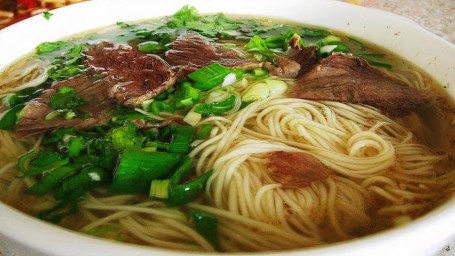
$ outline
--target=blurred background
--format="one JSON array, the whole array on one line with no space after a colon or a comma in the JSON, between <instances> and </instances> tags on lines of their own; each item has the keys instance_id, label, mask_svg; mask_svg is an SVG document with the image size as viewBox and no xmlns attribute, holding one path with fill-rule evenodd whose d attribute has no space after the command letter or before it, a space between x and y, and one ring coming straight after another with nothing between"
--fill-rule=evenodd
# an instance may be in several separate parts
<instances>
[{"instance_id":1,"label":"blurred background","mask_svg":"<svg viewBox=\"0 0 455 256\"><path fill-rule=\"evenodd\" d=\"M81 2L86 0L0 0L0 29L22 20L29 17L57 8L76 3Z\"/></svg>"}]
</instances>

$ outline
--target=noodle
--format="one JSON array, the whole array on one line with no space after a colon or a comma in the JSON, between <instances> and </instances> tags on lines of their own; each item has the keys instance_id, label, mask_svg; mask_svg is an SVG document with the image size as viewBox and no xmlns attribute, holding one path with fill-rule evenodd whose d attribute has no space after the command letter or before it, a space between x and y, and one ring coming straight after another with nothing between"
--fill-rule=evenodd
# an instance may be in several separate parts
<instances>
[{"instance_id":1,"label":"noodle","mask_svg":"<svg viewBox=\"0 0 455 256\"><path fill-rule=\"evenodd\" d=\"M212 168L216 170L209 180L206 189L207 199L212 200L215 208L196 203L189 204L189 208L205 210L219 217L222 250L239 250L252 251L266 248L272 250L318 245L328 239L342 240L357 235L352 227L366 227L371 224L371 218L365 213L377 207L376 214L390 219L404 214L411 215L423 211L428 205L422 201L436 197L438 192L432 192L431 186L448 186L454 174L443 174L445 178L435 180L437 165L447 156L434 154L422 145L410 143L413 139L403 128L389 119L366 107L331 102L319 103L296 99L273 98L266 101L254 103L237 113L224 118L214 117L201 120L200 124L212 122L217 128L213 129L210 138L194 148L190 155L198 160L196 167L199 174ZM87 223L78 230L84 233L107 224L118 223L123 231L148 244L176 249L209 251L214 249L190 229L187 219L178 210L171 210L153 201L131 205L130 201L140 201L136 196L126 195L105 197L103 192L97 196L88 194L85 201L79 205ZM333 170L328 180L313 183L308 187L297 189L285 189L264 172L264 154L275 151L306 152L315 156ZM1 132L3 147L3 155L16 156L25 151L25 147L6 132ZM23 182L13 178L5 194L18 197L23 189ZM37 210L49 205L44 199L33 203L29 208ZM146 227L159 223L166 225L150 233ZM1 169L4 178L14 164L11 162ZM336 237L328 237L324 232L327 228L335 230ZM187 242L166 242L159 237ZM102 211L108 211L112 214L98 216ZM343 123L349 123L350 128L346 129ZM375 202L382 202L380 207L375 206ZM414 184L427 184L422 187Z\"/></svg>"},{"instance_id":2,"label":"noodle","mask_svg":"<svg viewBox=\"0 0 455 256\"><path fill-rule=\"evenodd\" d=\"M382 198L394 207L384 205L384 210L378 210L378 214L384 215L384 211L390 217L422 210L424 204L414 207L409 207L410 202L434 197L435 193L420 189L416 191L407 191L404 185L408 175L414 178L410 183L425 183L432 179L437 163L446 157L442 155L435 155L420 144L409 144L409 133L398 124L370 109L365 107L328 102L324 108L320 108L321 104L297 99L284 99L278 98L252 104L236 115L230 116L223 129L218 129L218 134L213 134L211 140L201 144L193 150L192 156L201 156L197 165L201 173L213 167L215 171L208 182L206 191L209 198L213 198L215 206L246 217L266 222L272 222L287 229L321 238L323 231L317 228L326 215L340 239L347 239L349 232L343 227L346 222L367 226L371 221L365 214L374 204L375 197ZM332 178L320 183L317 190L313 187L292 190L284 189L263 171L263 163L254 161L264 159L258 155L279 150L286 151L305 151L316 156L326 165L333 169ZM337 129L340 125L332 120L346 120L349 116L351 129ZM322 205L318 203L318 194L326 194L328 190L328 201ZM393 175L398 171L402 177L398 186ZM338 138L336 146L327 144L334 136ZM326 118L322 118L318 109L324 109ZM296 222L293 218L296 214L301 219ZM319 217L310 220L307 215ZM214 148L215 138L217 142L218 149ZM298 228L294 223L304 224ZM307 128L315 126L321 129ZM353 180L344 179L350 176ZM308 214L316 211L319 214ZM360 178L359 183L353 181ZM275 122L269 123L270 118Z\"/></svg>"}]
</instances>

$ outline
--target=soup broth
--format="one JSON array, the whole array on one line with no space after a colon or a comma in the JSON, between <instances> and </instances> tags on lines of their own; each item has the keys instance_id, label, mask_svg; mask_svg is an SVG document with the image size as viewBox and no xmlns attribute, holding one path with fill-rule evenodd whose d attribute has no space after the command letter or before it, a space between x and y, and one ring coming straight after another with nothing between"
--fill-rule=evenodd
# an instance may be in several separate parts
<instances>
[{"instance_id":1,"label":"soup broth","mask_svg":"<svg viewBox=\"0 0 455 256\"><path fill-rule=\"evenodd\" d=\"M0 75L0 96L2 100L0 127L0 197L2 201L28 214L79 232L118 241L186 251L213 251L228 252L269 251L319 246L363 236L405 224L435 208L452 194L454 178L455 110L453 103L425 73L377 46L329 30L264 18L228 17L222 14L201 15L192 7L185 6L172 16L132 23L123 22L60 41L41 43L30 56L15 63Z\"/></svg>"}]
</instances>

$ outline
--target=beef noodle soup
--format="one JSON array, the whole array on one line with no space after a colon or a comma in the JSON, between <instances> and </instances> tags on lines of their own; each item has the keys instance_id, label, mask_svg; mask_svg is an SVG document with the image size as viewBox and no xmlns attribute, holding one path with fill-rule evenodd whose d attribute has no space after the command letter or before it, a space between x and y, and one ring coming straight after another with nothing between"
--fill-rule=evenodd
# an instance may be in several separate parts
<instances>
[{"instance_id":1,"label":"beef noodle soup","mask_svg":"<svg viewBox=\"0 0 455 256\"><path fill-rule=\"evenodd\" d=\"M0 75L1 118L0 123L0 197L2 201L22 211L52 223L87 234L118 241L186 251L267 251L312 247L363 236L405 224L439 205L451 195L454 181L454 108L452 103L425 74L380 48L372 46L358 39L326 30L278 20L229 17L222 14L202 15L192 7L185 6L172 16L150 21L125 22L60 41L40 43L32 54L12 65Z\"/></svg>"}]
</instances>

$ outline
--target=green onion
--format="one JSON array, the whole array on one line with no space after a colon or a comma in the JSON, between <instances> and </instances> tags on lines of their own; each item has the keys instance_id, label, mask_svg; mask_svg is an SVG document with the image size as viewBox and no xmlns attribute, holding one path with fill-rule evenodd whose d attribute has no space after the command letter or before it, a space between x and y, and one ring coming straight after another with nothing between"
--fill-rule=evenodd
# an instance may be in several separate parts
<instances>
[{"instance_id":1,"label":"green onion","mask_svg":"<svg viewBox=\"0 0 455 256\"><path fill-rule=\"evenodd\" d=\"M82 169L80 173L69 178L64 180L61 184L61 187L57 189L54 193L54 197L59 200L63 200L69 197L79 197L75 195L77 194L82 195L87 191L99 184L104 184L108 180L108 176L106 172L102 169L97 167L89 166Z\"/></svg>"},{"instance_id":2,"label":"green onion","mask_svg":"<svg viewBox=\"0 0 455 256\"><path fill-rule=\"evenodd\" d=\"M320 40L323 44L324 45L334 44L342 42L340 41L342 40L338 37L333 35L329 35L324 38Z\"/></svg>"},{"instance_id":3,"label":"green onion","mask_svg":"<svg viewBox=\"0 0 455 256\"><path fill-rule=\"evenodd\" d=\"M236 99L236 95L231 95L225 99L221 101L215 102L208 104L202 104L197 106L194 111L197 113L204 114L208 114L219 115L223 113L227 112L233 109L235 104Z\"/></svg>"},{"instance_id":4,"label":"green onion","mask_svg":"<svg viewBox=\"0 0 455 256\"><path fill-rule=\"evenodd\" d=\"M152 113L159 116L162 111L172 113L175 111L173 107L170 105L161 101L153 101L151 104L151 109Z\"/></svg>"},{"instance_id":5,"label":"green onion","mask_svg":"<svg viewBox=\"0 0 455 256\"><path fill-rule=\"evenodd\" d=\"M190 149L192 140L193 138L193 134L194 128L191 126L177 126L175 132L174 136L169 148L169 151L173 153L188 153Z\"/></svg>"},{"instance_id":6,"label":"green onion","mask_svg":"<svg viewBox=\"0 0 455 256\"><path fill-rule=\"evenodd\" d=\"M152 180L164 178L173 172L174 168L178 165L182 158L181 154L161 152L152 152L152 153L139 150L128 149L123 153L109 190L111 193L132 194L145 194L149 192L150 184Z\"/></svg>"},{"instance_id":7,"label":"green onion","mask_svg":"<svg viewBox=\"0 0 455 256\"><path fill-rule=\"evenodd\" d=\"M140 137L137 133L137 129L135 125L130 123L124 126L115 128L112 132L110 137L113 145L115 149L120 150L124 150L128 148L140 148L143 143L143 138Z\"/></svg>"},{"instance_id":8,"label":"green onion","mask_svg":"<svg viewBox=\"0 0 455 256\"><path fill-rule=\"evenodd\" d=\"M63 118L66 120L70 120L75 118L76 117L76 113L73 111L65 111L63 114Z\"/></svg>"},{"instance_id":9,"label":"green onion","mask_svg":"<svg viewBox=\"0 0 455 256\"><path fill-rule=\"evenodd\" d=\"M168 194L169 188L169 179L164 179L166 180L152 180L150 188L150 191L149 196L161 199L167 199L169 196L169 192Z\"/></svg>"},{"instance_id":10,"label":"green onion","mask_svg":"<svg viewBox=\"0 0 455 256\"><path fill-rule=\"evenodd\" d=\"M176 171L174 173L170 179L169 188L171 190L176 187L178 186L181 181L189 176L191 169L192 159L188 156L185 155L182 160L180 165Z\"/></svg>"},{"instance_id":11,"label":"green onion","mask_svg":"<svg viewBox=\"0 0 455 256\"><path fill-rule=\"evenodd\" d=\"M196 88L205 91L209 90L216 86L221 84L226 76L227 75L232 72L230 68L225 67L218 63L214 63L207 66L187 75L188 77L197 83L193 86Z\"/></svg>"},{"instance_id":12,"label":"green onion","mask_svg":"<svg viewBox=\"0 0 455 256\"><path fill-rule=\"evenodd\" d=\"M194 112L193 108L192 110L191 110L187 113L183 119L183 121L192 126L194 126L202 119L202 115L198 113Z\"/></svg>"},{"instance_id":13,"label":"green onion","mask_svg":"<svg viewBox=\"0 0 455 256\"><path fill-rule=\"evenodd\" d=\"M0 129L5 130L13 130L18 118L18 116L20 112L24 107L24 105L22 104L20 104L13 107L4 115L0 121Z\"/></svg>"},{"instance_id":14,"label":"green onion","mask_svg":"<svg viewBox=\"0 0 455 256\"><path fill-rule=\"evenodd\" d=\"M213 125L211 124L202 124L200 128L195 137L195 139L199 139L197 140L203 139L207 139L210 135L211 131L213 127Z\"/></svg>"},{"instance_id":15,"label":"green onion","mask_svg":"<svg viewBox=\"0 0 455 256\"><path fill-rule=\"evenodd\" d=\"M45 116L45 121L49 121L54 119L61 115L62 113L62 111L60 110L56 110L54 111L53 111L49 113Z\"/></svg>"},{"instance_id":16,"label":"green onion","mask_svg":"<svg viewBox=\"0 0 455 256\"><path fill-rule=\"evenodd\" d=\"M193 88L189 82L183 82L181 86L178 88L172 101L171 100L171 105L175 107L175 109L180 109L193 106L197 103L199 102L201 95L198 89Z\"/></svg>"},{"instance_id":17,"label":"green onion","mask_svg":"<svg viewBox=\"0 0 455 256\"><path fill-rule=\"evenodd\" d=\"M269 86L265 83L256 83L248 88L242 96L242 101L249 102L258 101L266 99L270 94L270 90Z\"/></svg>"},{"instance_id":18,"label":"green onion","mask_svg":"<svg viewBox=\"0 0 455 256\"><path fill-rule=\"evenodd\" d=\"M169 93L170 93L169 91L171 90L167 89L169 90L164 91L156 96L155 95L154 100L160 101L164 101L164 100L168 99ZM172 86L171 88L173 88Z\"/></svg>"},{"instance_id":19,"label":"green onion","mask_svg":"<svg viewBox=\"0 0 455 256\"><path fill-rule=\"evenodd\" d=\"M118 234L121 229L121 228L120 224L113 224L110 223L99 226L98 226L87 231L86 233L93 236L101 237L112 237L112 235L114 235Z\"/></svg>"},{"instance_id":20,"label":"green onion","mask_svg":"<svg viewBox=\"0 0 455 256\"><path fill-rule=\"evenodd\" d=\"M40 181L36 183L25 191L28 194L43 196L44 195L48 192L61 181L66 178L74 174L79 169L79 165L65 165L59 167L53 171L44 176Z\"/></svg>"},{"instance_id":21,"label":"green onion","mask_svg":"<svg viewBox=\"0 0 455 256\"><path fill-rule=\"evenodd\" d=\"M72 214L76 213L78 209L76 200L78 199L76 198L70 198L70 199L63 201L61 201L54 206L48 209L40 211L38 214L38 218L49 221L53 223L58 223L64 218Z\"/></svg>"},{"instance_id":22,"label":"green onion","mask_svg":"<svg viewBox=\"0 0 455 256\"><path fill-rule=\"evenodd\" d=\"M250 102L263 100L271 96L276 96L281 95L287 90L288 86L284 81L273 79L265 79L264 82L257 83L248 88L242 96L242 101L248 103Z\"/></svg>"},{"instance_id":23,"label":"green onion","mask_svg":"<svg viewBox=\"0 0 455 256\"><path fill-rule=\"evenodd\" d=\"M26 175L36 175L49 172L61 166L69 163L69 159L61 156L57 153L53 153L49 151L43 150L32 150L23 155L19 157L18 162L18 169Z\"/></svg>"},{"instance_id":24,"label":"green onion","mask_svg":"<svg viewBox=\"0 0 455 256\"><path fill-rule=\"evenodd\" d=\"M218 222L217 218L213 214L199 210L191 210L190 212L196 231L204 237L207 241L211 243L214 248L218 248L218 229L217 231Z\"/></svg>"},{"instance_id":25,"label":"green onion","mask_svg":"<svg viewBox=\"0 0 455 256\"><path fill-rule=\"evenodd\" d=\"M370 65L384 68L389 69L393 68L392 67L392 65L390 64L378 61L375 59L383 59L385 56L385 54L377 53L356 53L358 54L354 54L354 56L365 59Z\"/></svg>"},{"instance_id":26,"label":"green onion","mask_svg":"<svg viewBox=\"0 0 455 256\"><path fill-rule=\"evenodd\" d=\"M73 135L75 133L75 129L74 127L70 127L68 128L60 128L55 130L46 136L43 140L43 144L45 145L58 142L62 140L65 136L69 135Z\"/></svg>"},{"instance_id":27,"label":"green onion","mask_svg":"<svg viewBox=\"0 0 455 256\"><path fill-rule=\"evenodd\" d=\"M193 99L191 98L187 98L182 100L181 99L180 104L185 107L190 107L194 105L195 103Z\"/></svg>"},{"instance_id":28,"label":"green onion","mask_svg":"<svg viewBox=\"0 0 455 256\"><path fill-rule=\"evenodd\" d=\"M265 79L266 84L269 86L270 92L270 96L276 96L284 94L288 87L288 86L285 81L274 79Z\"/></svg>"},{"instance_id":29,"label":"green onion","mask_svg":"<svg viewBox=\"0 0 455 256\"><path fill-rule=\"evenodd\" d=\"M75 138L71 139L70 144L69 142L68 155L70 157L75 157L79 156L80 153L82 149L82 145L83 139L80 137Z\"/></svg>"},{"instance_id":30,"label":"green onion","mask_svg":"<svg viewBox=\"0 0 455 256\"><path fill-rule=\"evenodd\" d=\"M170 179L169 186L169 197L167 201L167 204L172 207L180 206L188 203L193 201L199 197L207 180L212 175L212 169L191 182L179 185L180 182L189 176L191 169L192 159L187 156L185 156L179 168L175 172Z\"/></svg>"},{"instance_id":31,"label":"green onion","mask_svg":"<svg viewBox=\"0 0 455 256\"><path fill-rule=\"evenodd\" d=\"M356 43L358 46L359 50L363 51L367 49L366 48L364 44L360 41L353 38L349 37L349 40Z\"/></svg>"},{"instance_id":32,"label":"green onion","mask_svg":"<svg viewBox=\"0 0 455 256\"><path fill-rule=\"evenodd\" d=\"M23 173L27 173L28 172L30 168L31 162L44 152L43 150L32 150L28 152L19 157L17 167L18 165L18 169Z\"/></svg>"},{"instance_id":33,"label":"green onion","mask_svg":"<svg viewBox=\"0 0 455 256\"><path fill-rule=\"evenodd\" d=\"M257 68L253 69L253 72L254 76L258 77L262 77L270 75L269 74L267 70L260 68Z\"/></svg>"},{"instance_id":34,"label":"green onion","mask_svg":"<svg viewBox=\"0 0 455 256\"><path fill-rule=\"evenodd\" d=\"M170 186L170 190L169 197L167 204L172 207L180 206L188 203L193 201L199 197L202 193L204 187L208 179L214 170L210 170L191 182L174 187ZM172 177L171 180L172 182Z\"/></svg>"}]
</instances>

